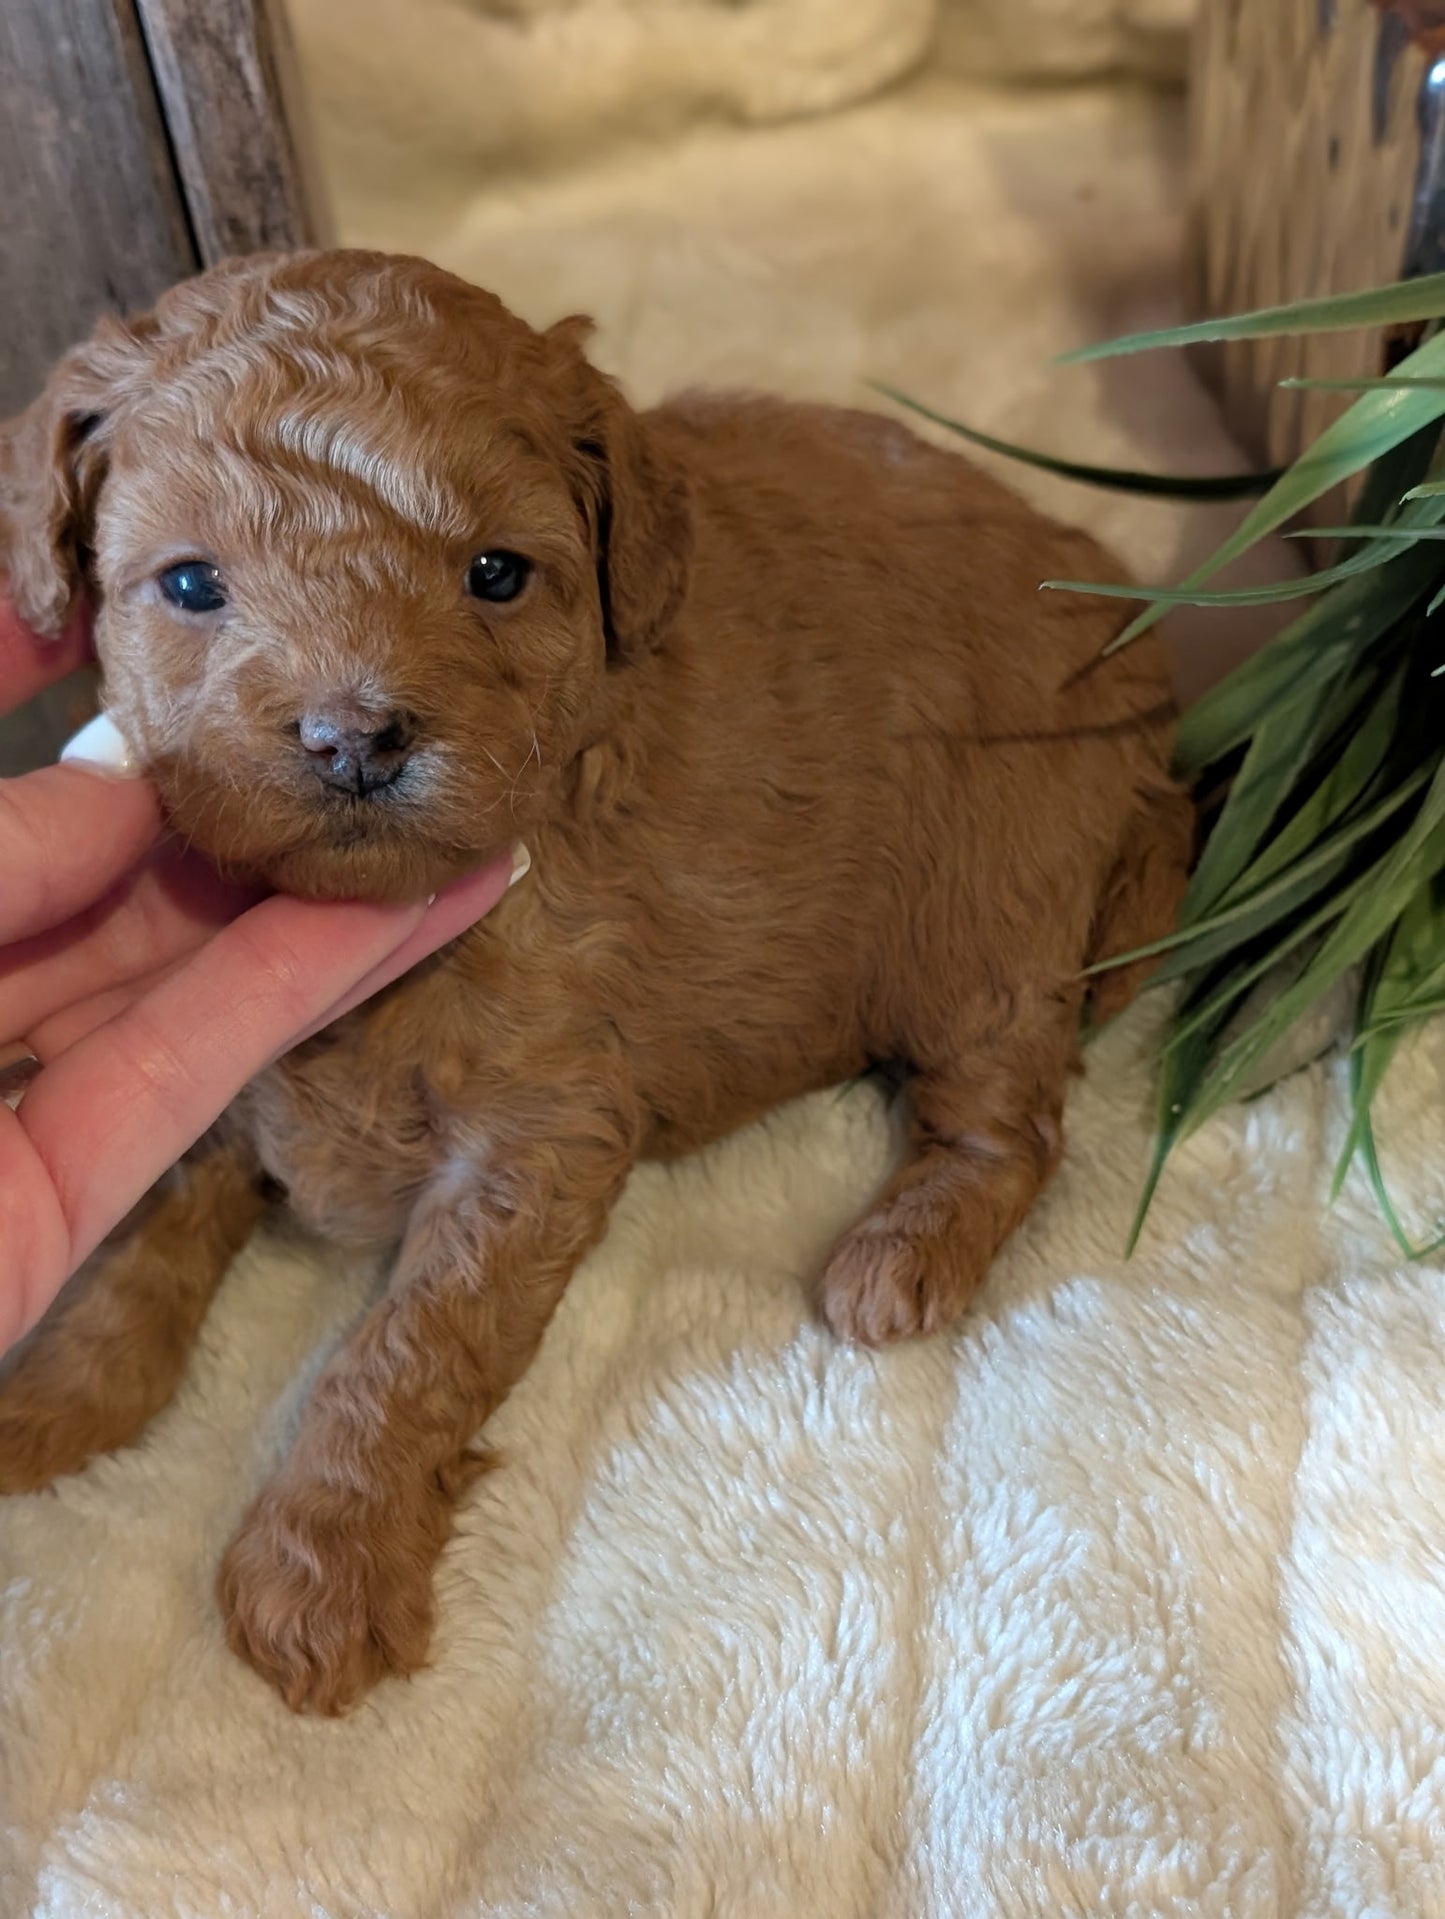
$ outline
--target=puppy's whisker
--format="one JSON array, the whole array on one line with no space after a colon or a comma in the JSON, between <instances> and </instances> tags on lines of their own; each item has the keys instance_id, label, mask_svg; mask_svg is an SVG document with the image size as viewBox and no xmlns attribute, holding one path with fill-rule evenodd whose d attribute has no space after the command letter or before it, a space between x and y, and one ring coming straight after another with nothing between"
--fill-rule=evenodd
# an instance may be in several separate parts
<instances>
[{"instance_id":1,"label":"puppy's whisker","mask_svg":"<svg viewBox=\"0 0 1445 1919\"><path fill-rule=\"evenodd\" d=\"M532 757L532 753L530 749L528 753L521 763L511 781L508 791L507 798L514 821L516 817L516 801L518 790L521 780ZM533 746L537 745L535 731L533 737Z\"/></svg>"}]
</instances>

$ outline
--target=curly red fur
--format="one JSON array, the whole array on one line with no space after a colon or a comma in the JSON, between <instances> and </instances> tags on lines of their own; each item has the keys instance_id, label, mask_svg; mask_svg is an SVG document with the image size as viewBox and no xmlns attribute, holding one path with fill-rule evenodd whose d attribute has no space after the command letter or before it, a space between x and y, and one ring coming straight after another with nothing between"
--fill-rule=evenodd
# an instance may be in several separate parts
<instances>
[{"instance_id":1,"label":"curly red fur","mask_svg":"<svg viewBox=\"0 0 1445 1919\"><path fill-rule=\"evenodd\" d=\"M913 1151L892 1185L817 1276L819 1307L840 1335L884 1342L954 1320L1055 1167L1089 961L1166 931L1188 859L1189 809L1166 776L1172 724L1162 655L1151 640L1093 666L1119 624L1114 602L1037 593L1044 575L1118 577L1106 554L887 418L761 398L694 395L641 415L583 358L579 322L536 334L488 296L418 261L335 252L236 263L173 291L144 321L103 328L0 441L0 539L22 613L53 629L88 575L110 709L153 768L176 824L224 865L312 894L421 895L521 835L534 851L533 874L472 934L266 1073L230 1114L229 1175L203 1159L160 1204L140 1240L88 1277L107 1310L62 1309L48 1329L0 1393L0 1485L30 1484L128 1436L171 1388L181 1348L255 1208L234 1195L264 1169L306 1223L344 1242L400 1245L388 1291L322 1375L289 1461L243 1522L218 1586L231 1642L295 1705L338 1711L381 1672L412 1669L426 1653L432 1569L483 1423L527 1367L562 1292L640 1154L679 1154L795 1095L892 1058L912 1068ZM406 710L417 737L406 780L374 799L337 802L309 774L295 728L307 703L334 696ZM204 632L163 603L157 570L196 554L222 567L232 603ZM462 591L468 560L491 545L524 552L536 571L513 604L481 605ZM200 1251L181 1230L204 1194L228 1194ZM35 1453L14 1435L43 1416L60 1436ZM154 1303L171 1288L179 1303L164 1337Z\"/></svg>"}]
</instances>

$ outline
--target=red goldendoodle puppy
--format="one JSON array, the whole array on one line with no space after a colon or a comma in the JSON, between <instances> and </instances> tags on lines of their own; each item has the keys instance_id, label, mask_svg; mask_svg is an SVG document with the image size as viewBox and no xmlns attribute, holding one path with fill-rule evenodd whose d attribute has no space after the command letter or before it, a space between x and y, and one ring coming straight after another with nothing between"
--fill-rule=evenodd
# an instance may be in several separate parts
<instances>
[{"instance_id":1,"label":"red goldendoodle puppy","mask_svg":"<svg viewBox=\"0 0 1445 1919\"><path fill-rule=\"evenodd\" d=\"M1118 627L1117 603L1037 593L1043 575L1110 576L1108 556L885 417L758 398L694 395L641 415L583 358L580 320L535 333L488 295L420 261L336 251L232 262L174 290L140 320L104 323L0 439L0 550L21 615L53 632L84 580L94 596L108 707L147 760L177 826L228 869L314 895L422 896L523 836L535 868L483 925L269 1071L72 1286L0 1386L0 1490L33 1487L132 1437L171 1393L210 1295L277 1185L302 1221L340 1242L396 1248L390 1285L319 1379L290 1458L249 1512L219 1574L230 1642L296 1706L338 1711L384 1671L414 1669L429 1641L432 1572L482 1424L529 1364L562 1292L639 1156L687 1151L794 1095L891 1059L911 1072L912 1154L871 1212L833 1250L816 1282L820 1311L840 1334L876 1343L948 1325L1055 1167L1089 961L1166 931L1188 859L1189 807L1167 780L1171 719L1162 652L1150 641L1084 673ZM1109 976L1107 1012L1134 982Z\"/></svg>"}]
</instances>

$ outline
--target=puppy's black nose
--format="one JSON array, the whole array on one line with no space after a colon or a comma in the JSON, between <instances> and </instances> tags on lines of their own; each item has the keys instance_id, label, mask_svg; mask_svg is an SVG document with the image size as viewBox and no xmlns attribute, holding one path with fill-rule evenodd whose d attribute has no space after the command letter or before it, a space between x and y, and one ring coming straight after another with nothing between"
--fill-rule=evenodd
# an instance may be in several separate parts
<instances>
[{"instance_id":1,"label":"puppy's black nose","mask_svg":"<svg viewBox=\"0 0 1445 1919\"><path fill-rule=\"evenodd\" d=\"M307 712L299 723L299 737L311 769L326 785L362 798L392 783L404 768L415 736L415 718L406 712L392 711L379 716L348 704Z\"/></svg>"}]
</instances>

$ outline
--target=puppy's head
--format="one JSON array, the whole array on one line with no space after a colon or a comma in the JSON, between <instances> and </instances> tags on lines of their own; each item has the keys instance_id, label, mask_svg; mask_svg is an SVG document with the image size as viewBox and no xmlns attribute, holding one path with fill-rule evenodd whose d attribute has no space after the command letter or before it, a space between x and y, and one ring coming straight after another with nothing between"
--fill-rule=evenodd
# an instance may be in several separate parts
<instances>
[{"instance_id":1,"label":"puppy's head","mask_svg":"<svg viewBox=\"0 0 1445 1919\"><path fill-rule=\"evenodd\" d=\"M19 614L41 632L58 632L82 587L93 597L107 706L156 777L175 825L228 869L304 894L420 897L505 846L555 803L564 769L602 720L610 684L661 634L684 593L690 530L685 486L613 387L583 360L581 321L536 334L487 295L420 261L338 251L230 263L171 291L148 317L103 326L59 366L42 398L0 433L0 555Z\"/></svg>"}]
</instances>

